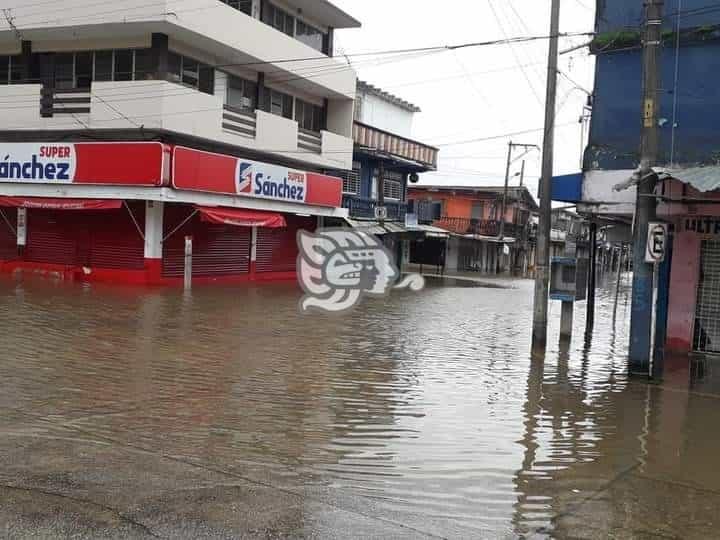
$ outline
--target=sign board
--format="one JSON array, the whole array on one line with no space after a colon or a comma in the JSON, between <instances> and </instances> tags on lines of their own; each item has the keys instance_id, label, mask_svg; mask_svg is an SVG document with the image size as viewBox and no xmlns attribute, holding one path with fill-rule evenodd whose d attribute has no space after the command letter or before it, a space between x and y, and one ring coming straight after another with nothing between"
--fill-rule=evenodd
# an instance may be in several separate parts
<instances>
[{"instance_id":1,"label":"sign board","mask_svg":"<svg viewBox=\"0 0 720 540\"><path fill-rule=\"evenodd\" d=\"M376 206L378 207L375 207L375 219L382 220L384 220L388 218L388 212L387 207L380 206Z\"/></svg>"},{"instance_id":2,"label":"sign board","mask_svg":"<svg viewBox=\"0 0 720 540\"><path fill-rule=\"evenodd\" d=\"M648 263L656 263L664 261L667 249L668 235L668 225L664 223L654 222L649 222L645 261Z\"/></svg>"},{"instance_id":3,"label":"sign board","mask_svg":"<svg viewBox=\"0 0 720 540\"><path fill-rule=\"evenodd\" d=\"M0 143L0 183L82 184L159 186L169 181L164 162L169 161L169 152L163 144L157 142L117 143Z\"/></svg>"},{"instance_id":4,"label":"sign board","mask_svg":"<svg viewBox=\"0 0 720 540\"><path fill-rule=\"evenodd\" d=\"M280 165L270 164L222 154L211 153L183 147L175 147L173 158L173 186L178 189L235 195L294 203L333 207L340 207L342 203L342 179L317 173L307 172Z\"/></svg>"}]
</instances>

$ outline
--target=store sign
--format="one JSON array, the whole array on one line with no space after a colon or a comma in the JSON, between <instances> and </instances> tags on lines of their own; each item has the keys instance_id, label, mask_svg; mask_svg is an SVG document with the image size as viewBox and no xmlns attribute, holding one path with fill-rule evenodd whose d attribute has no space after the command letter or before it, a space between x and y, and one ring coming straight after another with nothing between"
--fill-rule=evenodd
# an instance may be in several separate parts
<instances>
[{"instance_id":1,"label":"store sign","mask_svg":"<svg viewBox=\"0 0 720 540\"><path fill-rule=\"evenodd\" d=\"M173 185L176 189L235 195L294 203L332 207L340 207L342 203L342 179L317 173L307 172L283 166L254 161L227 155L205 152L184 147L175 147L173 158Z\"/></svg>"},{"instance_id":2,"label":"store sign","mask_svg":"<svg viewBox=\"0 0 720 540\"><path fill-rule=\"evenodd\" d=\"M687 232L693 232L704 235L720 235L720 218L716 217L696 217L692 218L686 218L684 221L684 230Z\"/></svg>"},{"instance_id":3,"label":"store sign","mask_svg":"<svg viewBox=\"0 0 720 540\"><path fill-rule=\"evenodd\" d=\"M307 195L307 177L306 173L281 167L257 162L246 161L238 159L237 163L236 176L238 194L248 194L256 197L304 203Z\"/></svg>"},{"instance_id":4,"label":"store sign","mask_svg":"<svg viewBox=\"0 0 720 540\"><path fill-rule=\"evenodd\" d=\"M656 263L664 261L667 248L668 236L668 227L666 223L650 222L648 229L647 246L645 260L648 263Z\"/></svg>"},{"instance_id":5,"label":"store sign","mask_svg":"<svg viewBox=\"0 0 720 540\"><path fill-rule=\"evenodd\" d=\"M0 143L0 183L93 184L159 186L168 178L163 174L165 155L164 146L160 143Z\"/></svg>"}]
</instances>

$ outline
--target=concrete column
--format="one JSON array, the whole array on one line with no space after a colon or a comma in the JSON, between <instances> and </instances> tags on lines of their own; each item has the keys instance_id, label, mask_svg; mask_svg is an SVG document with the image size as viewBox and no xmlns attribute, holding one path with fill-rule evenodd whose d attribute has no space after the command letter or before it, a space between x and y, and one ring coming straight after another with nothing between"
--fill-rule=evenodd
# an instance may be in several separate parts
<instances>
[{"instance_id":1,"label":"concrete column","mask_svg":"<svg viewBox=\"0 0 720 540\"><path fill-rule=\"evenodd\" d=\"M568 340L572 338L574 307L574 303L563 301L561 308L560 339L563 340Z\"/></svg>"},{"instance_id":2,"label":"concrete column","mask_svg":"<svg viewBox=\"0 0 720 540\"><path fill-rule=\"evenodd\" d=\"M146 276L149 283L158 283L162 277L162 261L163 247L164 225L164 202L146 201L145 228L145 248L144 252Z\"/></svg>"}]
</instances>

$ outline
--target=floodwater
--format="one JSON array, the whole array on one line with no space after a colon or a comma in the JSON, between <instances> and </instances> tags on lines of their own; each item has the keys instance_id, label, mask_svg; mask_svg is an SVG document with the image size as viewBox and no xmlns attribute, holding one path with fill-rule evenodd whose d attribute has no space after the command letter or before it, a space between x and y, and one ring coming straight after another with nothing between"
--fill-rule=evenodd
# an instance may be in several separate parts
<instances>
[{"instance_id":1,"label":"floodwater","mask_svg":"<svg viewBox=\"0 0 720 540\"><path fill-rule=\"evenodd\" d=\"M627 283L621 288L617 310L613 283L600 290L594 335L584 336L584 313L576 312L576 335L569 346L557 346L559 305L552 304L549 350L545 358L530 358L532 282L515 280L508 288L439 286L368 301L351 314L340 316L298 315L299 291L290 283L249 288L195 288L190 295L174 289L149 290L5 278L0 281L0 316L4 329L0 349L0 537L158 537L485 538L548 537L599 538L714 537L720 516L720 394L713 378L714 363L669 362L663 385L627 377L625 360L629 311Z\"/></svg>"}]
</instances>

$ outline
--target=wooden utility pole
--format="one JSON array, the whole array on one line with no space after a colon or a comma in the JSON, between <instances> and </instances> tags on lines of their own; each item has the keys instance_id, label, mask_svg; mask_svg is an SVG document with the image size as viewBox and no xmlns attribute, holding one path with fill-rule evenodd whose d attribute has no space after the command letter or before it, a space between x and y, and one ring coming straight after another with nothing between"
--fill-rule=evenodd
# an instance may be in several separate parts
<instances>
[{"instance_id":1,"label":"wooden utility pole","mask_svg":"<svg viewBox=\"0 0 720 540\"><path fill-rule=\"evenodd\" d=\"M558 71L558 55L560 7L560 0L552 0L546 99L546 108L543 151L542 174L540 182L540 208L537 243L537 255L532 345L534 350L545 349L547 338L548 299L550 272L550 242L552 211L552 186L556 99Z\"/></svg>"},{"instance_id":2,"label":"wooden utility pole","mask_svg":"<svg viewBox=\"0 0 720 540\"><path fill-rule=\"evenodd\" d=\"M645 33L643 48L643 90L641 155L636 204L635 224L633 242L633 282L629 357L631 374L650 375L650 366L652 335L654 264L645 262L645 256L649 222L655 219L656 202L653 197L657 176L653 170L658 158L659 135L658 114L658 91L660 74L659 52L662 45L662 26L663 0L646 0Z\"/></svg>"}]
</instances>

